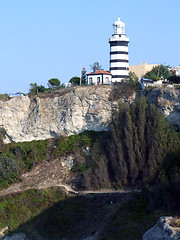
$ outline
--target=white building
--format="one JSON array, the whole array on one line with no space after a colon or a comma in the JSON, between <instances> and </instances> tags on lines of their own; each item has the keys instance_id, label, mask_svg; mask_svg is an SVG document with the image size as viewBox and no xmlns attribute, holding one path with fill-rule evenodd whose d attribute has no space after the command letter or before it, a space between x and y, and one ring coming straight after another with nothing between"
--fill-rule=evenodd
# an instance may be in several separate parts
<instances>
[{"instance_id":1,"label":"white building","mask_svg":"<svg viewBox=\"0 0 180 240\"><path fill-rule=\"evenodd\" d=\"M94 84L94 85L107 84L111 84L112 82L112 74L110 72L102 70L98 70L95 72L88 73L86 74L87 76L87 81L89 85Z\"/></svg>"},{"instance_id":2,"label":"white building","mask_svg":"<svg viewBox=\"0 0 180 240\"><path fill-rule=\"evenodd\" d=\"M120 82L128 75L129 71L129 65L128 48L129 38L126 37L125 32L125 23L121 22L120 19L119 17L117 21L113 24L113 32L112 36L109 41L110 47L110 71L112 75L112 82Z\"/></svg>"},{"instance_id":3,"label":"white building","mask_svg":"<svg viewBox=\"0 0 180 240\"><path fill-rule=\"evenodd\" d=\"M141 89L144 89L151 86L152 87L157 87L162 85L162 80L154 81L150 79L142 78L140 81Z\"/></svg>"}]
</instances>

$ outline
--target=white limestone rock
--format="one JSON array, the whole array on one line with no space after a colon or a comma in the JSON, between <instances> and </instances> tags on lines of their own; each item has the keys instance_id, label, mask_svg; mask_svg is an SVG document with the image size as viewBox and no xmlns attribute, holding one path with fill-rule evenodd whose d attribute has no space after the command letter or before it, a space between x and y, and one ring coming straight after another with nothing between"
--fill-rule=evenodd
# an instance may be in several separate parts
<instances>
[{"instance_id":1,"label":"white limestone rock","mask_svg":"<svg viewBox=\"0 0 180 240\"><path fill-rule=\"evenodd\" d=\"M86 130L103 131L107 131L112 118L112 108L116 110L117 104L116 100L113 102L108 99L113 86L89 86L87 87L77 87L70 91L63 94L57 92L54 96L49 96L43 97L39 96L31 97L26 96L14 97L7 101L0 101L0 126L6 129L8 136L5 141L7 143L11 141L19 142L37 140L42 140L55 137L58 135L68 135L77 134Z\"/></svg>"},{"instance_id":2,"label":"white limestone rock","mask_svg":"<svg viewBox=\"0 0 180 240\"><path fill-rule=\"evenodd\" d=\"M155 104L163 113L171 125L173 125L176 131L180 133L180 91L179 91L174 88L155 88L148 96L148 102L151 103Z\"/></svg>"},{"instance_id":3,"label":"white limestone rock","mask_svg":"<svg viewBox=\"0 0 180 240\"><path fill-rule=\"evenodd\" d=\"M1 240L29 240L26 236L26 234L22 233L17 233L19 234L14 234L11 236L6 236Z\"/></svg>"},{"instance_id":4,"label":"white limestone rock","mask_svg":"<svg viewBox=\"0 0 180 240\"><path fill-rule=\"evenodd\" d=\"M179 240L180 238L180 228L178 228L170 226L170 222L172 221L172 217L160 217L160 218L155 226L154 226L145 233L144 234L142 238L142 240Z\"/></svg>"}]
</instances>

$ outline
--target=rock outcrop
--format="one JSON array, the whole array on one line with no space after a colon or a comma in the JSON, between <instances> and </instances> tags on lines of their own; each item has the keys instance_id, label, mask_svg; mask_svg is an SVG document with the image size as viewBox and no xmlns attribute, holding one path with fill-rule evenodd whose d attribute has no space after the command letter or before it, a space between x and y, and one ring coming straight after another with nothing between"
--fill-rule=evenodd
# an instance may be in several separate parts
<instances>
[{"instance_id":1,"label":"rock outcrop","mask_svg":"<svg viewBox=\"0 0 180 240\"><path fill-rule=\"evenodd\" d=\"M11 236L6 236L1 240L29 240L26 236L26 234L22 233L17 233L19 234L14 234Z\"/></svg>"},{"instance_id":2,"label":"rock outcrop","mask_svg":"<svg viewBox=\"0 0 180 240\"><path fill-rule=\"evenodd\" d=\"M142 240L179 240L180 238L180 229L179 227L175 227L171 226L172 221L173 223L173 218L171 217L160 217L160 218L155 226L154 226L150 229L143 235Z\"/></svg>"},{"instance_id":3,"label":"rock outcrop","mask_svg":"<svg viewBox=\"0 0 180 240\"><path fill-rule=\"evenodd\" d=\"M8 137L5 141L6 143L11 141L20 142L24 141L41 140L55 137L58 135L66 135L77 134L85 130L106 131L109 129L109 123L111 122L112 114L112 110L117 107L117 101L112 101L109 97L114 86L89 86L87 87L77 87L63 93L60 91L55 94L45 94L32 97L26 96L15 97L10 99L7 101L0 101L0 125L7 131ZM131 97L130 95L129 101L133 100L135 96L135 91Z\"/></svg>"},{"instance_id":4,"label":"rock outcrop","mask_svg":"<svg viewBox=\"0 0 180 240\"><path fill-rule=\"evenodd\" d=\"M151 103L155 104L163 113L167 119L170 123L170 124L174 126L175 130L180 133L180 91L175 89L176 88L169 88L165 87L167 88L157 88L152 91L148 96L148 102Z\"/></svg>"},{"instance_id":5,"label":"rock outcrop","mask_svg":"<svg viewBox=\"0 0 180 240\"><path fill-rule=\"evenodd\" d=\"M136 92L126 90L126 86L119 86L121 87L113 86L104 85L100 86L96 86L78 87L63 91L41 94L34 96L23 96L10 98L9 100L4 101L0 101L0 126L6 130L8 136L5 140L5 143L12 142L19 142L37 140L42 140L55 137L59 135L66 135L77 134L85 130L104 131L108 131L110 122L111 123L113 111L117 109L119 99L131 103L136 98ZM178 90L167 88L156 88L148 96L148 101L154 104L161 109L167 118L177 131L180 131L180 95Z\"/></svg>"}]
</instances>

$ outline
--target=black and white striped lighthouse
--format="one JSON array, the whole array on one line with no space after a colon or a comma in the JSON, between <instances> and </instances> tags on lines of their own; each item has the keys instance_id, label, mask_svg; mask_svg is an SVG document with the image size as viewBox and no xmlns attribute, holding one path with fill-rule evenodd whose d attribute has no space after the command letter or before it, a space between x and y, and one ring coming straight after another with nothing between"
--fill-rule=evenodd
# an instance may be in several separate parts
<instances>
[{"instance_id":1,"label":"black and white striped lighthouse","mask_svg":"<svg viewBox=\"0 0 180 240\"><path fill-rule=\"evenodd\" d=\"M123 23L118 17L118 19L113 25L113 32L112 36L109 41L110 45L110 71L112 75L112 82L120 82L128 75L129 71L129 65L128 48L129 38L126 37L125 32L125 23Z\"/></svg>"}]
</instances>

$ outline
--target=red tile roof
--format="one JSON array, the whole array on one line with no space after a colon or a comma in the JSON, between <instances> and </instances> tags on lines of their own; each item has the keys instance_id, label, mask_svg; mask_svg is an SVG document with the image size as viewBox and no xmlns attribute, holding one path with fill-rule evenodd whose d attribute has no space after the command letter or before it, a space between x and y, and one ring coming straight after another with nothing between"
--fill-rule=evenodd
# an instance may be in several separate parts
<instances>
[{"instance_id":1,"label":"red tile roof","mask_svg":"<svg viewBox=\"0 0 180 240\"><path fill-rule=\"evenodd\" d=\"M112 75L110 72L102 70L98 70L95 72L88 73L85 75L91 75L104 74Z\"/></svg>"}]
</instances>

